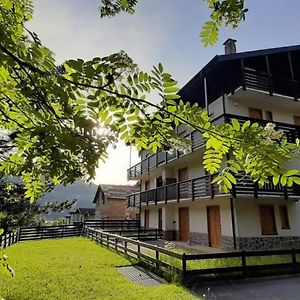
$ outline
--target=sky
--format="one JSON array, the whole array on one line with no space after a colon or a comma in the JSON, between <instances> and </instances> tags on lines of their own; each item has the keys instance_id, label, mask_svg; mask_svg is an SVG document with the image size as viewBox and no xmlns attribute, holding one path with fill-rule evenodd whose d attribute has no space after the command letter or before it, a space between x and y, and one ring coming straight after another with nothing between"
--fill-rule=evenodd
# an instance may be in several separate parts
<instances>
[{"instance_id":1,"label":"sky","mask_svg":"<svg viewBox=\"0 0 300 300\"><path fill-rule=\"evenodd\" d=\"M165 68L182 86L192 78L204 65L216 55L224 53L223 42L229 37L237 40L237 52L300 44L299 35L300 24L299 20L300 0L246 0L246 6L249 10L245 21L235 30L229 28L221 29L218 43L212 47L205 48L201 42L199 35L203 23L209 19L209 10L204 0L141 0L134 15L122 14L110 19L101 19L98 10L99 0L35 0L34 18L29 25L30 29L37 33L45 46L49 47L54 53L58 64L68 59L101 57L122 50L128 53L139 66L141 70L150 71L151 67L161 62ZM132 148L130 160L130 149L120 142L117 149L109 149L109 159L98 167L95 183L126 184L127 180L126 171L129 166L137 163L139 159L136 151Z\"/></svg>"}]
</instances>

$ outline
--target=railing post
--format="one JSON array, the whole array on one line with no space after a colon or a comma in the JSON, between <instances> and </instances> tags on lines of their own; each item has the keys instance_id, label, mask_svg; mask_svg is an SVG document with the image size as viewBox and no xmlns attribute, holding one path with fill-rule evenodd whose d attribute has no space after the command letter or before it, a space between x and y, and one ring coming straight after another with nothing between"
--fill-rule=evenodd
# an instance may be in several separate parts
<instances>
[{"instance_id":1,"label":"railing post","mask_svg":"<svg viewBox=\"0 0 300 300\"><path fill-rule=\"evenodd\" d=\"M65 237L64 236L64 226L62 226L61 229L61 238Z\"/></svg>"},{"instance_id":2,"label":"railing post","mask_svg":"<svg viewBox=\"0 0 300 300\"><path fill-rule=\"evenodd\" d=\"M186 275L187 264L186 266L186 253L183 253L182 256L182 278L184 282Z\"/></svg>"},{"instance_id":3,"label":"railing post","mask_svg":"<svg viewBox=\"0 0 300 300\"><path fill-rule=\"evenodd\" d=\"M210 174L208 178L209 190L209 195L211 198L212 200L214 197L214 193L212 181L212 175Z\"/></svg>"},{"instance_id":4,"label":"railing post","mask_svg":"<svg viewBox=\"0 0 300 300\"><path fill-rule=\"evenodd\" d=\"M41 239L45 238L44 237L44 227L42 227L41 235Z\"/></svg>"},{"instance_id":5,"label":"railing post","mask_svg":"<svg viewBox=\"0 0 300 300\"><path fill-rule=\"evenodd\" d=\"M127 241L125 241L124 244L124 253L127 254Z\"/></svg>"},{"instance_id":6,"label":"railing post","mask_svg":"<svg viewBox=\"0 0 300 300\"><path fill-rule=\"evenodd\" d=\"M292 271L296 273L297 271L297 261L296 252L294 248L290 249L292 250Z\"/></svg>"},{"instance_id":7,"label":"railing post","mask_svg":"<svg viewBox=\"0 0 300 300\"><path fill-rule=\"evenodd\" d=\"M176 190L177 202L179 202L180 196L180 186L178 181L176 184Z\"/></svg>"},{"instance_id":8,"label":"railing post","mask_svg":"<svg viewBox=\"0 0 300 300\"><path fill-rule=\"evenodd\" d=\"M259 186L258 188L258 183L256 182L254 182L254 196L257 200L258 196L258 190Z\"/></svg>"},{"instance_id":9,"label":"railing post","mask_svg":"<svg viewBox=\"0 0 300 300\"><path fill-rule=\"evenodd\" d=\"M243 249L241 252L241 256L242 270L243 274L245 275L247 271L246 258L246 253Z\"/></svg>"},{"instance_id":10,"label":"railing post","mask_svg":"<svg viewBox=\"0 0 300 300\"><path fill-rule=\"evenodd\" d=\"M194 179L192 179L191 182L191 196L193 202L195 200L194 189Z\"/></svg>"},{"instance_id":11,"label":"railing post","mask_svg":"<svg viewBox=\"0 0 300 300\"><path fill-rule=\"evenodd\" d=\"M159 259L159 252L160 251L156 250L156 257L155 255L157 262ZM159 264L160 263L156 262L156 268L159 269Z\"/></svg>"}]
</instances>

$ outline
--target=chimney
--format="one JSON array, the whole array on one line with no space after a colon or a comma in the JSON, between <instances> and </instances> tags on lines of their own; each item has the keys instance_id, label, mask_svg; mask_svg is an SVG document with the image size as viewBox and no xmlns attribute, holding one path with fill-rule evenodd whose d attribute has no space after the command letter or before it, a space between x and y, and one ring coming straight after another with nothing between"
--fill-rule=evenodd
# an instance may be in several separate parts
<instances>
[{"instance_id":1,"label":"chimney","mask_svg":"<svg viewBox=\"0 0 300 300\"><path fill-rule=\"evenodd\" d=\"M225 46L225 52L226 56L228 54L235 54L236 52L236 40L229 38L222 44Z\"/></svg>"}]
</instances>

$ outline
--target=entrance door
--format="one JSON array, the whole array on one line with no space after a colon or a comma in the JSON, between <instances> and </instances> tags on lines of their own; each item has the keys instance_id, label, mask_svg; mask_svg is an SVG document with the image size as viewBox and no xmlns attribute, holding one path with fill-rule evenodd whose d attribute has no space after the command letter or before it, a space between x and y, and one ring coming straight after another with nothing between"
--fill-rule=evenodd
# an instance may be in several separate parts
<instances>
[{"instance_id":1,"label":"entrance door","mask_svg":"<svg viewBox=\"0 0 300 300\"><path fill-rule=\"evenodd\" d=\"M183 207L179 208L179 240L182 241L188 241L189 239L189 208L187 207Z\"/></svg>"},{"instance_id":2,"label":"entrance door","mask_svg":"<svg viewBox=\"0 0 300 300\"><path fill-rule=\"evenodd\" d=\"M208 206L207 209L208 229L208 233L209 245L210 247L221 248L222 246L221 238L222 236L221 229L220 210L219 206Z\"/></svg>"},{"instance_id":3,"label":"entrance door","mask_svg":"<svg viewBox=\"0 0 300 300\"><path fill-rule=\"evenodd\" d=\"M149 210L145 210L144 213L144 229L149 229Z\"/></svg>"}]
</instances>

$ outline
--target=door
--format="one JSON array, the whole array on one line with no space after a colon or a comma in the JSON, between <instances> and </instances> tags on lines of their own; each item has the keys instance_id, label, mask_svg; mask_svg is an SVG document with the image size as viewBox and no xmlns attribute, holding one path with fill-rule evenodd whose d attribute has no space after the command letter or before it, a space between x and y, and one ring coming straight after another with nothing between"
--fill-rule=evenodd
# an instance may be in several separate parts
<instances>
[{"instance_id":1,"label":"door","mask_svg":"<svg viewBox=\"0 0 300 300\"><path fill-rule=\"evenodd\" d=\"M158 229L161 230L162 230L162 208L159 208L158 213Z\"/></svg>"},{"instance_id":2,"label":"door","mask_svg":"<svg viewBox=\"0 0 300 300\"><path fill-rule=\"evenodd\" d=\"M294 125L299 126L300 126L300 117L298 116L294 116Z\"/></svg>"},{"instance_id":3,"label":"door","mask_svg":"<svg viewBox=\"0 0 300 300\"><path fill-rule=\"evenodd\" d=\"M220 210L219 206L208 206L207 209L208 230L208 235L209 245L210 247L221 248L222 246L222 240L221 225L220 214Z\"/></svg>"},{"instance_id":4,"label":"door","mask_svg":"<svg viewBox=\"0 0 300 300\"><path fill-rule=\"evenodd\" d=\"M188 241L189 239L189 208L187 207L180 207L179 210L179 240L182 241Z\"/></svg>"},{"instance_id":5,"label":"door","mask_svg":"<svg viewBox=\"0 0 300 300\"><path fill-rule=\"evenodd\" d=\"M261 205L260 204L259 209L261 224L261 231L262 235L276 235L277 233L277 231L275 219L274 209L273 205Z\"/></svg>"},{"instance_id":6,"label":"door","mask_svg":"<svg viewBox=\"0 0 300 300\"><path fill-rule=\"evenodd\" d=\"M144 229L149 229L149 210L145 210L144 213Z\"/></svg>"},{"instance_id":7,"label":"door","mask_svg":"<svg viewBox=\"0 0 300 300\"><path fill-rule=\"evenodd\" d=\"M178 172L178 180L179 182L182 181L188 180L188 169L186 166L185 168L179 169Z\"/></svg>"},{"instance_id":8,"label":"door","mask_svg":"<svg viewBox=\"0 0 300 300\"><path fill-rule=\"evenodd\" d=\"M262 110L253 108L249 108L249 117L252 118L262 120L263 118L262 114Z\"/></svg>"}]
</instances>

